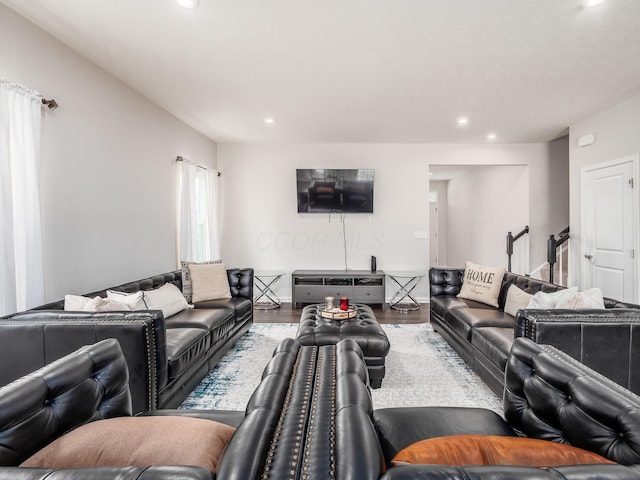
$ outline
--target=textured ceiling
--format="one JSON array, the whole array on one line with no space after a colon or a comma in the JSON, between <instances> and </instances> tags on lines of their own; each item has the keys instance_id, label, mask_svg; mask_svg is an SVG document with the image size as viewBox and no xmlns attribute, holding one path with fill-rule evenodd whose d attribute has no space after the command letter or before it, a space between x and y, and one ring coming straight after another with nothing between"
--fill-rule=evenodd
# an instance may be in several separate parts
<instances>
[{"instance_id":1,"label":"textured ceiling","mask_svg":"<svg viewBox=\"0 0 640 480\"><path fill-rule=\"evenodd\" d=\"M640 0L609 0L594 8L584 8L581 0L203 0L197 9L185 10L171 0L0 0L4 3L213 140L221 142L285 141L290 142L399 142L484 143L488 132L496 132L496 142L544 142L561 136L572 123L640 92ZM470 118L464 129L455 124L460 114ZM276 120L272 126L263 121L268 115Z\"/></svg>"}]
</instances>

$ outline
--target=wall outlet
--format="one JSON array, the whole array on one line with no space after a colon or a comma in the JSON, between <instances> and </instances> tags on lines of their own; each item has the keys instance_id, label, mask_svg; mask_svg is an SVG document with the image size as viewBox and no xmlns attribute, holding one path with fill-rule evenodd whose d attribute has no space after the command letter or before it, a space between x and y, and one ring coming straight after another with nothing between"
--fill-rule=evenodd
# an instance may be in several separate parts
<instances>
[{"instance_id":1,"label":"wall outlet","mask_svg":"<svg viewBox=\"0 0 640 480\"><path fill-rule=\"evenodd\" d=\"M417 239L428 239L429 237L429 232L427 231L415 231L414 234L414 238Z\"/></svg>"}]
</instances>

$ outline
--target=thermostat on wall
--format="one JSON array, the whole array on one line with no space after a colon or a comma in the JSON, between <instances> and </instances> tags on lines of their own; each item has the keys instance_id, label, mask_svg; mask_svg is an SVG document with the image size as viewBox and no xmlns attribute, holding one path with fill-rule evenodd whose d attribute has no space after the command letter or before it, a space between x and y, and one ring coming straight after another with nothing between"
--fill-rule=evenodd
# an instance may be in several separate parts
<instances>
[{"instance_id":1,"label":"thermostat on wall","mask_svg":"<svg viewBox=\"0 0 640 480\"><path fill-rule=\"evenodd\" d=\"M579 147L583 147L588 146L594 143L595 141L595 135L593 134L586 134L577 138L577 146Z\"/></svg>"}]
</instances>

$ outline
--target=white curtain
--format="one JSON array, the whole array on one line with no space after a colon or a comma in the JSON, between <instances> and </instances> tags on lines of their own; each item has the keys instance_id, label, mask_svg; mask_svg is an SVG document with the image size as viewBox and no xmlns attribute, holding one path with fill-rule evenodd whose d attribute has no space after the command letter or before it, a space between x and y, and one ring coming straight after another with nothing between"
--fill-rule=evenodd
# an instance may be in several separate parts
<instances>
[{"instance_id":1,"label":"white curtain","mask_svg":"<svg viewBox=\"0 0 640 480\"><path fill-rule=\"evenodd\" d=\"M179 248L179 260L188 261L203 261L220 259L219 193L219 179L217 171L203 168L183 159L183 161L178 162L179 176L179 236L178 240Z\"/></svg>"},{"instance_id":2,"label":"white curtain","mask_svg":"<svg viewBox=\"0 0 640 480\"><path fill-rule=\"evenodd\" d=\"M44 286L39 184L39 164L42 109L41 96L37 93L0 79L0 285L0 314L8 314L38 305L44 302Z\"/></svg>"}]
</instances>

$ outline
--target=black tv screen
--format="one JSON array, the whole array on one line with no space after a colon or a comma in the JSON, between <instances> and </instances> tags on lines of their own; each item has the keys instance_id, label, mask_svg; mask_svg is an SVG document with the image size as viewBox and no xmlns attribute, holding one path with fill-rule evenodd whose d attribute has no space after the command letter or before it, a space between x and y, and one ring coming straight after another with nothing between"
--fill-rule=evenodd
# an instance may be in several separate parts
<instances>
[{"instance_id":1,"label":"black tv screen","mask_svg":"<svg viewBox=\"0 0 640 480\"><path fill-rule=\"evenodd\" d=\"M296 169L297 187L297 201L298 213L373 213L374 169Z\"/></svg>"}]
</instances>

